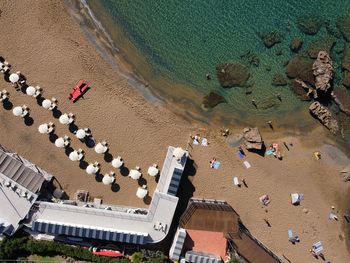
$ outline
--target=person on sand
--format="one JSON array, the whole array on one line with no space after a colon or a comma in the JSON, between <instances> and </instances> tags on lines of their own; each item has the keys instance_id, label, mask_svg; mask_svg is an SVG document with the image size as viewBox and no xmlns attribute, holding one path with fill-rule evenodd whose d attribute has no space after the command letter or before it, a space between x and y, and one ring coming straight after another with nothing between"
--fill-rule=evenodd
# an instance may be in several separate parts
<instances>
[{"instance_id":1,"label":"person on sand","mask_svg":"<svg viewBox=\"0 0 350 263\"><path fill-rule=\"evenodd\" d=\"M193 141L194 146L195 145L198 145L200 142L200 136L201 135L197 134L196 135L192 137Z\"/></svg>"},{"instance_id":2,"label":"person on sand","mask_svg":"<svg viewBox=\"0 0 350 263\"><path fill-rule=\"evenodd\" d=\"M213 159L209 162L210 164L210 168L212 168L213 170L216 160L216 159L214 156Z\"/></svg>"}]
</instances>

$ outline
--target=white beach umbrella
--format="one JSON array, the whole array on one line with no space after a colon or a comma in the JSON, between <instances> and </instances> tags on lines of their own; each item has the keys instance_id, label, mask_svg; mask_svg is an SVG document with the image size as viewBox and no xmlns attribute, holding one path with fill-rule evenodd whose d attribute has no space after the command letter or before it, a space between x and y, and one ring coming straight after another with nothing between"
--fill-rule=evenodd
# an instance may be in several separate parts
<instances>
[{"instance_id":1,"label":"white beach umbrella","mask_svg":"<svg viewBox=\"0 0 350 263\"><path fill-rule=\"evenodd\" d=\"M59 121L61 124L65 124L65 125L69 124L69 118L67 114L65 113L63 114L59 117Z\"/></svg>"},{"instance_id":2,"label":"white beach umbrella","mask_svg":"<svg viewBox=\"0 0 350 263\"><path fill-rule=\"evenodd\" d=\"M94 147L96 153L101 154L105 153L107 151L108 147L103 145L102 143L98 143L95 147L95 149Z\"/></svg>"},{"instance_id":3,"label":"white beach umbrella","mask_svg":"<svg viewBox=\"0 0 350 263\"><path fill-rule=\"evenodd\" d=\"M99 167L97 165L93 164L89 164L86 169L86 173L92 175L92 174L96 174L99 170Z\"/></svg>"},{"instance_id":4,"label":"white beach umbrella","mask_svg":"<svg viewBox=\"0 0 350 263\"><path fill-rule=\"evenodd\" d=\"M123 163L124 163L121 157L119 155L118 157L112 160L112 165L114 168L118 168L118 170L121 166L122 168Z\"/></svg>"},{"instance_id":5,"label":"white beach umbrella","mask_svg":"<svg viewBox=\"0 0 350 263\"><path fill-rule=\"evenodd\" d=\"M55 146L59 148L64 148L65 146L65 142L64 138L61 137L55 140Z\"/></svg>"},{"instance_id":6,"label":"white beach umbrella","mask_svg":"<svg viewBox=\"0 0 350 263\"><path fill-rule=\"evenodd\" d=\"M139 187L136 193L136 196L141 199L145 198L147 196L148 190L147 191L145 184L143 187Z\"/></svg>"},{"instance_id":7,"label":"white beach umbrella","mask_svg":"<svg viewBox=\"0 0 350 263\"><path fill-rule=\"evenodd\" d=\"M81 152L80 155L76 150L72 152L69 154L69 159L72 161L79 161L82 157L83 156Z\"/></svg>"},{"instance_id":8,"label":"white beach umbrella","mask_svg":"<svg viewBox=\"0 0 350 263\"><path fill-rule=\"evenodd\" d=\"M129 177L130 177L135 180L138 180L141 176L142 174L137 170L131 169L129 173Z\"/></svg>"},{"instance_id":9,"label":"white beach umbrella","mask_svg":"<svg viewBox=\"0 0 350 263\"><path fill-rule=\"evenodd\" d=\"M12 73L9 77L9 79L11 83L15 83L19 81L19 75L15 73Z\"/></svg>"},{"instance_id":10,"label":"white beach umbrella","mask_svg":"<svg viewBox=\"0 0 350 263\"><path fill-rule=\"evenodd\" d=\"M28 88L27 86L26 93L26 94L30 96L34 96L36 92L36 91L35 87L31 86L29 86Z\"/></svg>"},{"instance_id":11,"label":"white beach umbrella","mask_svg":"<svg viewBox=\"0 0 350 263\"><path fill-rule=\"evenodd\" d=\"M148 174L151 176L155 176L159 173L159 169L156 168L156 166L150 166L148 169Z\"/></svg>"},{"instance_id":12,"label":"white beach umbrella","mask_svg":"<svg viewBox=\"0 0 350 263\"><path fill-rule=\"evenodd\" d=\"M86 131L85 133L84 129L79 129L76 134L76 137L79 139L84 139L86 135Z\"/></svg>"},{"instance_id":13,"label":"white beach umbrella","mask_svg":"<svg viewBox=\"0 0 350 263\"><path fill-rule=\"evenodd\" d=\"M52 101L48 99L45 99L42 103L42 107L46 109L49 109L52 105Z\"/></svg>"},{"instance_id":14,"label":"white beach umbrella","mask_svg":"<svg viewBox=\"0 0 350 263\"><path fill-rule=\"evenodd\" d=\"M105 174L102 180L103 184L108 185L112 184L115 180L114 176L113 176L109 174Z\"/></svg>"},{"instance_id":15,"label":"white beach umbrella","mask_svg":"<svg viewBox=\"0 0 350 263\"><path fill-rule=\"evenodd\" d=\"M181 147L178 147L174 149L173 156L177 159L179 160L180 159L184 156L185 152Z\"/></svg>"},{"instance_id":16,"label":"white beach umbrella","mask_svg":"<svg viewBox=\"0 0 350 263\"><path fill-rule=\"evenodd\" d=\"M47 123L43 123L45 124L41 124L38 128L38 131L42 134L46 134L44 133L48 134L49 132L49 125Z\"/></svg>"},{"instance_id":17,"label":"white beach umbrella","mask_svg":"<svg viewBox=\"0 0 350 263\"><path fill-rule=\"evenodd\" d=\"M13 108L13 111L12 111L15 116L21 116L23 113L23 108L21 106L17 106Z\"/></svg>"}]
</instances>

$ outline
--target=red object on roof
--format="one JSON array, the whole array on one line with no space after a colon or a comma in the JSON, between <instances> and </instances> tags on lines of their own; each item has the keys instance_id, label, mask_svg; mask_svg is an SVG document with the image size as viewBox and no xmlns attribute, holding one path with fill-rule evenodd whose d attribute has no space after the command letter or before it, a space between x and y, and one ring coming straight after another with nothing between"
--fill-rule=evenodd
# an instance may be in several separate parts
<instances>
[{"instance_id":1,"label":"red object on roof","mask_svg":"<svg viewBox=\"0 0 350 263\"><path fill-rule=\"evenodd\" d=\"M99 251L93 251L92 253L95 255L111 257L124 257L124 254L120 253L122 252L112 250L104 249L99 249Z\"/></svg>"},{"instance_id":2,"label":"red object on roof","mask_svg":"<svg viewBox=\"0 0 350 263\"><path fill-rule=\"evenodd\" d=\"M187 235L185 243L186 248L198 252L202 252L219 256L225 260L226 258L226 253L227 241L222 232L218 232L198 230L186 229Z\"/></svg>"},{"instance_id":3,"label":"red object on roof","mask_svg":"<svg viewBox=\"0 0 350 263\"><path fill-rule=\"evenodd\" d=\"M87 85L84 80L80 80L75 86L70 93L68 98L74 103L75 102L89 89L88 83Z\"/></svg>"}]
</instances>

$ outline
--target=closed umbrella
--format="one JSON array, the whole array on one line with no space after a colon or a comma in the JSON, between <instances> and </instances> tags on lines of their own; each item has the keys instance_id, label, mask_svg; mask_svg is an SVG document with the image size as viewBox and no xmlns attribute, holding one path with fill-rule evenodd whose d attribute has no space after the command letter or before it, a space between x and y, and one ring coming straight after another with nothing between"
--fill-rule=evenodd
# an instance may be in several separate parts
<instances>
[{"instance_id":1,"label":"closed umbrella","mask_svg":"<svg viewBox=\"0 0 350 263\"><path fill-rule=\"evenodd\" d=\"M21 116L23 113L23 108L21 106L17 106L13 108L13 111L12 111L15 116Z\"/></svg>"},{"instance_id":2,"label":"closed umbrella","mask_svg":"<svg viewBox=\"0 0 350 263\"><path fill-rule=\"evenodd\" d=\"M76 137L79 139L84 139L86 135L85 131L83 130L85 129L79 129L76 134Z\"/></svg>"},{"instance_id":3,"label":"closed umbrella","mask_svg":"<svg viewBox=\"0 0 350 263\"><path fill-rule=\"evenodd\" d=\"M145 198L147 196L148 192L147 188L146 190L146 185L141 186L143 187L139 187L136 193L136 196L141 199Z\"/></svg>"},{"instance_id":4,"label":"closed umbrella","mask_svg":"<svg viewBox=\"0 0 350 263\"><path fill-rule=\"evenodd\" d=\"M118 157L112 160L112 165L114 168L118 168L118 169L123 166L123 161L121 157L119 155Z\"/></svg>"},{"instance_id":5,"label":"closed umbrella","mask_svg":"<svg viewBox=\"0 0 350 263\"><path fill-rule=\"evenodd\" d=\"M66 113L62 114L59 118L59 122L62 124L68 125L69 123L69 118L67 114Z\"/></svg>"},{"instance_id":6,"label":"closed umbrella","mask_svg":"<svg viewBox=\"0 0 350 263\"><path fill-rule=\"evenodd\" d=\"M135 180L138 180L141 176L142 174L137 170L132 169L131 171L130 169L129 176L130 177Z\"/></svg>"},{"instance_id":7,"label":"closed umbrella","mask_svg":"<svg viewBox=\"0 0 350 263\"><path fill-rule=\"evenodd\" d=\"M174 149L173 156L178 160L182 159L183 155L184 157L185 152L182 148L178 147Z\"/></svg>"},{"instance_id":8,"label":"closed umbrella","mask_svg":"<svg viewBox=\"0 0 350 263\"><path fill-rule=\"evenodd\" d=\"M113 183L115 179L114 176L113 176L109 174L105 174L102 180L103 184L108 185L109 185Z\"/></svg>"},{"instance_id":9,"label":"closed umbrella","mask_svg":"<svg viewBox=\"0 0 350 263\"><path fill-rule=\"evenodd\" d=\"M46 109L50 109L50 108L52 105L52 101L48 99L45 99L42 103L42 107Z\"/></svg>"},{"instance_id":10,"label":"closed umbrella","mask_svg":"<svg viewBox=\"0 0 350 263\"><path fill-rule=\"evenodd\" d=\"M45 124L41 124L38 128L38 131L42 134L46 134L44 133L48 134L49 132L49 127L47 123L43 123Z\"/></svg>"},{"instance_id":11,"label":"closed umbrella","mask_svg":"<svg viewBox=\"0 0 350 263\"><path fill-rule=\"evenodd\" d=\"M92 174L96 174L99 170L98 163L92 164L92 163L88 165L86 169L86 173L92 175Z\"/></svg>"},{"instance_id":12,"label":"closed umbrella","mask_svg":"<svg viewBox=\"0 0 350 263\"><path fill-rule=\"evenodd\" d=\"M19 75L15 73L12 73L9 78L9 79L11 83L15 83L19 81Z\"/></svg>"},{"instance_id":13,"label":"closed umbrella","mask_svg":"<svg viewBox=\"0 0 350 263\"><path fill-rule=\"evenodd\" d=\"M27 86L26 93L26 94L30 96L34 96L36 92L36 91L35 87L31 86L29 86L28 88Z\"/></svg>"},{"instance_id":14,"label":"closed umbrella","mask_svg":"<svg viewBox=\"0 0 350 263\"><path fill-rule=\"evenodd\" d=\"M105 153L108 149L109 148L101 143L98 143L95 147L95 149L94 147L96 153L101 154Z\"/></svg>"},{"instance_id":15,"label":"closed umbrella","mask_svg":"<svg viewBox=\"0 0 350 263\"><path fill-rule=\"evenodd\" d=\"M55 140L55 146L59 148L64 148L65 146L65 142L64 138L61 137Z\"/></svg>"},{"instance_id":16,"label":"closed umbrella","mask_svg":"<svg viewBox=\"0 0 350 263\"><path fill-rule=\"evenodd\" d=\"M150 166L148 169L148 173L149 175L154 177L155 176L159 173L159 170L156 165L152 165L154 166Z\"/></svg>"}]
</instances>

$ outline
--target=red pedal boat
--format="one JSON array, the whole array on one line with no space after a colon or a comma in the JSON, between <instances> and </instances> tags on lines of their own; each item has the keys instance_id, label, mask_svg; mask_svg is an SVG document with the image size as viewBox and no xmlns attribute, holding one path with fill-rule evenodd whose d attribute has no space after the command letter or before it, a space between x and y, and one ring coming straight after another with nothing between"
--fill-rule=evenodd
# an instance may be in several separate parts
<instances>
[{"instance_id":1,"label":"red pedal boat","mask_svg":"<svg viewBox=\"0 0 350 263\"><path fill-rule=\"evenodd\" d=\"M97 248L93 248L92 251L93 254L95 255L111 257L124 257L124 254L119 251L108 249Z\"/></svg>"},{"instance_id":2,"label":"red pedal boat","mask_svg":"<svg viewBox=\"0 0 350 263\"><path fill-rule=\"evenodd\" d=\"M89 89L88 83L87 85L84 80L80 80L75 86L70 93L68 98L74 103L75 102Z\"/></svg>"}]
</instances>

